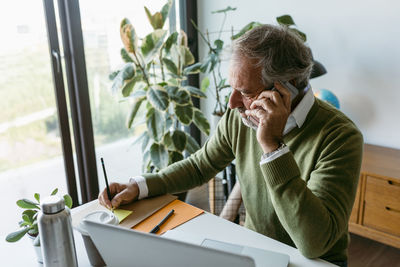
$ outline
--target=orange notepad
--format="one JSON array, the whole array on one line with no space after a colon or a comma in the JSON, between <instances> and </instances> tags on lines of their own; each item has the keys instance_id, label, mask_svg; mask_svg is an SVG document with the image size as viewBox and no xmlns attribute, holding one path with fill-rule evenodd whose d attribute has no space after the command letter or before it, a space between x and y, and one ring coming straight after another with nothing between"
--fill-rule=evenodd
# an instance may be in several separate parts
<instances>
[{"instance_id":1,"label":"orange notepad","mask_svg":"<svg viewBox=\"0 0 400 267\"><path fill-rule=\"evenodd\" d=\"M182 224L203 213L203 210L195 207L179 200L175 200L170 203L132 228L133 229L139 231L146 232L150 232L168 213L168 212L174 209L173 215L162 225L157 233L159 235Z\"/></svg>"}]
</instances>

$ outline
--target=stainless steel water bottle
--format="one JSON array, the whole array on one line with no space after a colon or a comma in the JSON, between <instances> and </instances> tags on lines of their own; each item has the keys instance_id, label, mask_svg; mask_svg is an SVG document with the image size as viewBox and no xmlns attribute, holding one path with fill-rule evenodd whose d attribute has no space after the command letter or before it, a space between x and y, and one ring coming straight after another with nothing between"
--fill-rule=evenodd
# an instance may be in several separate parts
<instances>
[{"instance_id":1,"label":"stainless steel water bottle","mask_svg":"<svg viewBox=\"0 0 400 267\"><path fill-rule=\"evenodd\" d=\"M51 196L44 199L41 203L41 210L38 216L38 225L43 256L44 266L51 267L78 267L73 234L71 215L69 209L65 205L63 198L56 196Z\"/></svg>"}]
</instances>

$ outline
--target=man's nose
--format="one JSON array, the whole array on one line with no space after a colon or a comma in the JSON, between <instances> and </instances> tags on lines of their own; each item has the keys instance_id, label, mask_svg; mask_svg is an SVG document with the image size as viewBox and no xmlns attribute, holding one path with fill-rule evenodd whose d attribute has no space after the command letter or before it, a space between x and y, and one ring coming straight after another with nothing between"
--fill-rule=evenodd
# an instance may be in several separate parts
<instances>
[{"instance_id":1,"label":"man's nose","mask_svg":"<svg viewBox=\"0 0 400 267\"><path fill-rule=\"evenodd\" d=\"M229 106L231 109L240 108L244 106L242 101L242 97L240 93L236 90L233 89L233 90L230 96L229 101Z\"/></svg>"}]
</instances>

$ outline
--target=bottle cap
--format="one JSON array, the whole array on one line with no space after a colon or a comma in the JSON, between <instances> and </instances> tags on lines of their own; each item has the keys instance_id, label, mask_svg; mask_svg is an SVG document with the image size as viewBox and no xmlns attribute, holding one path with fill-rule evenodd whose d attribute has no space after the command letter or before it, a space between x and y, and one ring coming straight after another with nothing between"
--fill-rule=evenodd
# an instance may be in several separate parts
<instances>
[{"instance_id":1,"label":"bottle cap","mask_svg":"<svg viewBox=\"0 0 400 267\"><path fill-rule=\"evenodd\" d=\"M58 196L49 196L42 200L41 205L41 209L43 213L48 214L52 214L57 213L65 209L65 204L64 199Z\"/></svg>"}]
</instances>

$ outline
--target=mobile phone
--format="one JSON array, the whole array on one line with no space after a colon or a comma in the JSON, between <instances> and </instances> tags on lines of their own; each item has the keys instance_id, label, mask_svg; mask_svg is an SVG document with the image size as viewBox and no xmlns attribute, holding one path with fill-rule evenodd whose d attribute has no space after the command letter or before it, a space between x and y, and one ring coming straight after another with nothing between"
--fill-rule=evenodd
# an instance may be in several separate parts
<instances>
[{"instance_id":1,"label":"mobile phone","mask_svg":"<svg viewBox=\"0 0 400 267\"><path fill-rule=\"evenodd\" d=\"M299 94L299 90L289 82L288 81L284 82L280 81L281 84L287 89L288 89L291 94L291 101ZM274 89L276 90L275 87Z\"/></svg>"}]
</instances>

